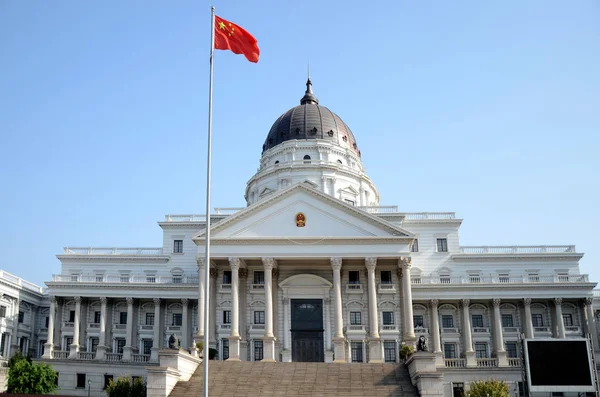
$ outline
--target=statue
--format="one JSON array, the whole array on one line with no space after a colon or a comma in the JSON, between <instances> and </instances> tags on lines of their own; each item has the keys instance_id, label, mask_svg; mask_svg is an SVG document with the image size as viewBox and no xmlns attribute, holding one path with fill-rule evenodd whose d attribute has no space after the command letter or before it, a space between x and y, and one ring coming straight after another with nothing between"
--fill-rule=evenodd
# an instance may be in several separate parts
<instances>
[{"instance_id":1,"label":"statue","mask_svg":"<svg viewBox=\"0 0 600 397\"><path fill-rule=\"evenodd\" d=\"M428 350L426 339L424 335L421 335L418 340L417 347L417 351L422 351L427 352Z\"/></svg>"},{"instance_id":2,"label":"statue","mask_svg":"<svg viewBox=\"0 0 600 397\"><path fill-rule=\"evenodd\" d=\"M179 349L179 341L177 337L173 334L171 334L168 341L170 350L171 349Z\"/></svg>"}]
</instances>

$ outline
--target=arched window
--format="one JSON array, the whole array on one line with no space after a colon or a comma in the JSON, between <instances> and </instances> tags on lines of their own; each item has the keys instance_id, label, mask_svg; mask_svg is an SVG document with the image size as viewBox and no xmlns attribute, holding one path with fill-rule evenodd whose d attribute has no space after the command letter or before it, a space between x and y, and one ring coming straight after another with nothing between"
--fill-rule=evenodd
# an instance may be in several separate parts
<instances>
[{"instance_id":1,"label":"arched window","mask_svg":"<svg viewBox=\"0 0 600 397\"><path fill-rule=\"evenodd\" d=\"M310 164L311 162L311 157L309 155L305 155L303 158L304 163L306 164Z\"/></svg>"},{"instance_id":2,"label":"arched window","mask_svg":"<svg viewBox=\"0 0 600 397\"><path fill-rule=\"evenodd\" d=\"M278 166L279 164L279 160L276 160L274 163L275 166Z\"/></svg>"}]
</instances>

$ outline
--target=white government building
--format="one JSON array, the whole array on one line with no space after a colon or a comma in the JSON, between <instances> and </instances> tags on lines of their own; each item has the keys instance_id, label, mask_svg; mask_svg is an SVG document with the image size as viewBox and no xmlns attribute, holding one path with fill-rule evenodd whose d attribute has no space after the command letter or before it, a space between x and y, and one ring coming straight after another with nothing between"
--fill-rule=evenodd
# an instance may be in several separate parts
<instances>
[{"instance_id":1,"label":"white government building","mask_svg":"<svg viewBox=\"0 0 600 397\"><path fill-rule=\"evenodd\" d=\"M158 350L167 347L169 336L175 335L184 349L193 349L194 344L207 331L220 360L322 361L351 363L398 362L401 344L413 344L423 335L436 358L437 371L443 374L445 396L483 374L507 380L516 395L522 378L518 338L569 338L589 335L596 350L600 349L597 324L600 312L600 295L586 274L580 274L579 261L583 255L572 246L461 246L458 235L462 220L451 212L406 213L394 206L381 206L379 192L362 165L361 154L351 129L334 113L318 104L309 79L302 102L276 119L263 145L259 169L245 187L245 208L215 209L212 218L211 263L204 263L204 215L167 215L159 223L163 235L161 247L119 248L67 247L57 257L62 265L44 289L3 271L0 275L1 354L5 360L18 349L53 365L58 372L61 394L100 394L108 379L123 374L145 377L147 368L158 364ZM203 307L204 273L210 272L210 327L203 325Z\"/></svg>"}]
</instances>

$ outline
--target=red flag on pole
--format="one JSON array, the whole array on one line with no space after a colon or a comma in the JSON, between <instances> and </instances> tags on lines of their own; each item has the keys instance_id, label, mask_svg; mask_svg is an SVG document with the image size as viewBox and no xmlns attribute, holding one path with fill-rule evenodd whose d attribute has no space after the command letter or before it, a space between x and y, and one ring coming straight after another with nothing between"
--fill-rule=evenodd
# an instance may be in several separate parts
<instances>
[{"instance_id":1,"label":"red flag on pole","mask_svg":"<svg viewBox=\"0 0 600 397\"><path fill-rule=\"evenodd\" d=\"M257 44L257 40L249 33L244 29L239 26L220 17L215 15L215 31L214 48L222 50L230 50L236 54L242 54L251 62L257 63L259 58L260 51Z\"/></svg>"}]
</instances>

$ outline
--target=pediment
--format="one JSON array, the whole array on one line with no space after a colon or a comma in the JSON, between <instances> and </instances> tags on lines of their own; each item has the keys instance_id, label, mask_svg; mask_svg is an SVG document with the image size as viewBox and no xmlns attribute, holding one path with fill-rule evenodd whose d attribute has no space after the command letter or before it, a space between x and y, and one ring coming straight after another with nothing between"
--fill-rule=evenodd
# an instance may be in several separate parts
<instances>
[{"instance_id":1,"label":"pediment","mask_svg":"<svg viewBox=\"0 0 600 397\"><path fill-rule=\"evenodd\" d=\"M346 193L353 195L358 195L359 193L356 189L351 186L349 186L340 190L341 192Z\"/></svg>"},{"instance_id":2,"label":"pediment","mask_svg":"<svg viewBox=\"0 0 600 397\"><path fill-rule=\"evenodd\" d=\"M323 239L332 238L353 239L382 237L387 238L413 238L411 233L397 226L304 184L300 183L282 191L251 206L214 225L211 229L211 239L217 240L222 239L234 240L239 239L288 239L292 245L294 238L319 238ZM303 227L299 227L296 221L299 213L306 219ZM194 239L203 239L204 232L200 232Z\"/></svg>"},{"instance_id":3,"label":"pediment","mask_svg":"<svg viewBox=\"0 0 600 397\"><path fill-rule=\"evenodd\" d=\"M259 193L259 197L263 197L270 194L274 193L275 191L272 189L266 187Z\"/></svg>"}]
</instances>

